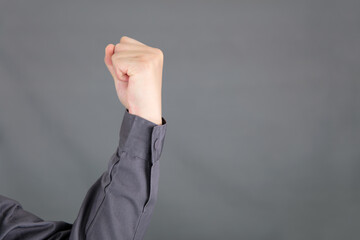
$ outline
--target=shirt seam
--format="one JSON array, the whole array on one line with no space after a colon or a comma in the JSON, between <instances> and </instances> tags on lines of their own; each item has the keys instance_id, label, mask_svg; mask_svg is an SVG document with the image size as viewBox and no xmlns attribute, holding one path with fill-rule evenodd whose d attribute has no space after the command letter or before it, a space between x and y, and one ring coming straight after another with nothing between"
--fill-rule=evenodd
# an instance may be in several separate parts
<instances>
[{"instance_id":1,"label":"shirt seam","mask_svg":"<svg viewBox=\"0 0 360 240\"><path fill-rule=\"evenodd\" d=\"M99 206L96 210L96 212L89 225L87 229L85 229L85 235L87 235L87 234L91 228L92 228L96 218L98 216L99 212L102 207L106 197L107 196L106 191L108 187L112 182L112 174L114 167L114 166L118 164L121 158L120 156L116 156L118 159L111 167L109 175L110 180L109 181L105 186L104 189L104 195Z\"/></svg>"}]
</instances>

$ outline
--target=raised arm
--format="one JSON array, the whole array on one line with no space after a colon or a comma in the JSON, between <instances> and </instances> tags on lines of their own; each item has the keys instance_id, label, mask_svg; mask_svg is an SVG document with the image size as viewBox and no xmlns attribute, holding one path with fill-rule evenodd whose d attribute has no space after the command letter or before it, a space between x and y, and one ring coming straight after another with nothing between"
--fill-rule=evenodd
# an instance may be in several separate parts
<instances>
[{"instance_id":1,"label":"raised arm","mask_svg":"<svg viewBox=\"0 0 360 240\"><path fill-rule=\"evenodd\" d=\"M120 101L126 108L121 128L119 146L116 152L112 157L108 169L88 193L73 228L70 239L80 239L83 235L86 239L103 240L125 239L138 240L142 239L151 216L157 196L159 172L159 159L162 149L167 125L161 111L161 94L163 59L162 51L148 46L134 39L124 36L117 45L110 44L106 47L104 60L107 67L113 77L118 97Z\"/></svg>"},{"instance_id":2,"label":"raised arm","mask_svg":"<svg viewBox=\"0 0 360 240\"><path fill-rule=\"evenodd\" d=\"M162 116L161 105L162 74L163 66L163 52L157 48L150 47L134 39L123 36L116 45L110 44L106 47L104 61L114 80L115 86L119 100L125 106L126 110L120 133L119 148L113 156L107 171L94 185L89 191L81 209L79 216L74 225L70 239L80 239L82 235L86 239L103 240L126 239L139 240L143 237L156 201L159 175L159 159L162 149L167 125L165 120Z\"/></svg>"},{"instance_id":3,"label":"raised arm","mask_svg":"<svg viewBox=\"0 0 360 240\"><path fill-rule=\"evenodd\" d=\"M23 209L18 201L0 195L0 240L37 240L41 239L62 240L68 239L73 240L139 240L143 238L156 202L158 189L159 173L159 159L161 155L164 143L167 125L166 120L162 117L161 106L161 95L163 55L160 49L150 47L129 37L122 37L119 44L109 44L105 49L105 63L114 79L116 89L120 102L126 107L119 133L119 143L108 164L107 169L92 186L88 191L82 204L75 222L71 224L61 221L46 221Z\"/></svg>"}]
</instances>

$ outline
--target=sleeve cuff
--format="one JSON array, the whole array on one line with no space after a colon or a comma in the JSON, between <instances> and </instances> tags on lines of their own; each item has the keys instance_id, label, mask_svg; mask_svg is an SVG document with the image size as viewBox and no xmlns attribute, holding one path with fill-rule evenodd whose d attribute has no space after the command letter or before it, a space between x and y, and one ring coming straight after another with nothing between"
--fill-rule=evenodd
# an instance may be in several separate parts
<instances>
[{"instance_id":1,"label":"sleeve cuff","mask_svg":"<svg viewBox=\"0 0 360 240\"><path fill-rule=\"evenodd\" d=\"M137 115L131 114L129 112L126 108L121 126L119 136L119 144L118 153L120 157L120 151L125 151L134 156L147 160L151 161L152 164L158 161L161 155L164 143L166 133L167 125L166 121L162 116L162 125L158 125L152 122Z\"/></svg>"}]
</instances>

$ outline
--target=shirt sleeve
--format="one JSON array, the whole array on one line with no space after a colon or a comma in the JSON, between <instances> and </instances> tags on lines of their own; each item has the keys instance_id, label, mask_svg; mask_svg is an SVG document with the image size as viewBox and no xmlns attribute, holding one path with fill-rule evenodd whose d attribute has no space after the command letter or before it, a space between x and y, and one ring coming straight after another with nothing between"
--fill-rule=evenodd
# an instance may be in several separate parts
<instances>
[{"instance_id":1,"label":"shirt sleeve","mask_svg":"<svg viewBox=\"0 0 360 240\"><path fill-rule=\"evenodd\" d=\"M48 239L57 240L61 239L80 240L128 240L139 240L143 238L151 217L157 199L159 175L159 161L163 148L167 126L166 120L162 117L162 125L158 125L139 116L131 114L126 108L120 129L119 142L115 152L108 163L107 169L97 180L88 191L82 204L77 217L73 224L60 221L45 221L29 212L25 211L18 202L0 195L0 240L11 240L20 239L29 240Z\"/></svg>"}]
</instances>

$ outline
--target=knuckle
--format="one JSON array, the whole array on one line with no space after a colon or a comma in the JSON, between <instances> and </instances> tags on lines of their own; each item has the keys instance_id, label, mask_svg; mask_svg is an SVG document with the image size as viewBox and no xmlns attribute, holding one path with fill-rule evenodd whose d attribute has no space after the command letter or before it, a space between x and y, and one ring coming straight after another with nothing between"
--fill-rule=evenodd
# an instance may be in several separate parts
<instances>
[{"instance_id":1,"label":"knuckle","mask_svg":"<svg viewBox=\"0 0 360 240\"><path fill-rule=\"evenodd\" d=\"M127 48L126 44L118 43L117 42L115 49L117 50L115 51L120 51L127 50Z\"/></svg>"},{"instance_id":2,"label":"knuckle","mask_svg":"<svg viewBox=\"0 0 360 240\"><path fill-rule=\"evenodd\" d=\"M116 53L115 55L114 53L111 57L111 59L113 64L117 64L118 60Z\"/></svg>"},{"instance_id":3,"label":"knuckle","mask_svg":"<svg viewBox=\"0 0 360 240\"><path fill-rule=\"evenodd\" d=\"M164 55L162 50L158 48L155 48L155 50L156 54L160 56L160 57L164 57L162 56Z\"/></svg>"},{"instance_id":4,"label":"knuckle","mask_svg":"<svg viewBox=\"0 0 360 240\"><path fill-rule=\"evenodd\" d=\"M155 59L156 59L160 61L163 61L164 57L163 51L160 49L158 48L153 49L155 50L155 56L156 54Z\"/></svg>"},{"instance_id":5,"label":"knuckle","mask_svg":"<svg viewBox=\"0 0 360 240\"><path fill-rule=\"evenodd\" d=\"M149 68L150 67L150 63L146 57L145 56L141 56L140 58L139 56L139 59L137 63L138 67L142 70L145 70Z\"/></svg>"},{"instance_id":6,"label":"knuckle","mask_svg":"<svg viewBox=\"0 0 360 240\"><path fill-rule=\"evenodd\" d=\"M162 53L157 50L156 51L158 52L154 52L143 54L139 56L138 57L138 62L142 67L143 68L148 69L153 68L153 67L158 65L158 63L162 61Z\"/></svg>"},{"instance_id":7,"label":"knuckle","mask_svg":"<svg viewBox=\"0 0 360 240\"><path fill-rule=\"evenodd\" d=\"M147 54L143 54L138 57L138 58L140 62L148 62L149 60L149 56Z\"/></svg>"},{"instance_id":8,"label":"knuckle","mask_svg":"<svg viewBox=\"0 0 360 240\"><path fill-rule=\"evenodd\" d=\"M120 42L123 42L129 40L130 38L126 36L123 36L120 38Z\"/></svg>"}]
</instances>

